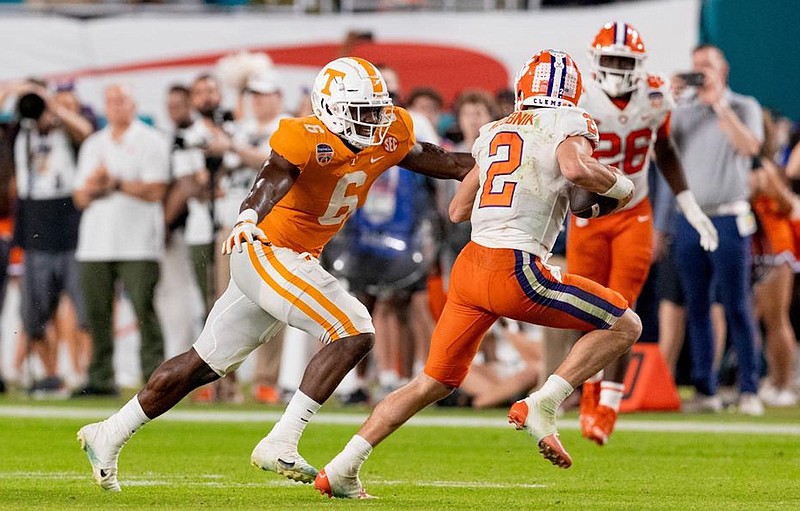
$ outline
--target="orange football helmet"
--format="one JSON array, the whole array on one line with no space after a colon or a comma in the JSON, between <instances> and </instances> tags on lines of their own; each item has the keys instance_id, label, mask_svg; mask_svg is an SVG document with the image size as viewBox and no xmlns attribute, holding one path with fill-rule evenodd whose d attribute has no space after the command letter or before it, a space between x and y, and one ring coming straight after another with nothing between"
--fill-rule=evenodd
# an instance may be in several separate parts
<instances>
[{"instance_id":1,"label":"orange football helmet","mask_svg":"<svg viewBox=\"0 0 800 511\"><path fill-rule=\"evenodd\" d=\"M632 91L636 88L637 81L643 73L643 63L646 57L644 44L639 33L632 25L621 22L608 22L599 30L589 48L592 76L604 90L612 97L617 97Z\"/></svg>"},{"instance_id":2,"label":"orange football helmet","mask_svg":"<svg viewBox=\"0 0 800 511\"><path fill-rule=\"evenodd\" d=\"M577 105L582 91L582 81L581 74L574 60L565 52L550 49L539 52L523 65L516 78L515 85L515 110L522 110L525 106L545 107L573 107Z\"/></svg>"}]
</instances>

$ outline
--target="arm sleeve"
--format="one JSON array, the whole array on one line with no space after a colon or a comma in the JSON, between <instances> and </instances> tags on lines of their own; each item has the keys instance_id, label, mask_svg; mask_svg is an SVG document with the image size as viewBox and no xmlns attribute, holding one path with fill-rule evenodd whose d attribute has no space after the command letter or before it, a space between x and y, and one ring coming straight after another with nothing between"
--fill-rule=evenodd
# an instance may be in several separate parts
<instances>
[{"instance_id":1,"label":"arm sleeve","mask_svg":"<svg viewBox=\"0 0 800 511\"><path fill-rule=\"evenodd\" d=\"M559 143L567 138L571 136L583 136L591 142L593 148L596 148L599 139L598 130L595 122L587 112L580 108L565 110L565 112L568 116L562 119L562 129Z\"/></svg>"}]
</instances>

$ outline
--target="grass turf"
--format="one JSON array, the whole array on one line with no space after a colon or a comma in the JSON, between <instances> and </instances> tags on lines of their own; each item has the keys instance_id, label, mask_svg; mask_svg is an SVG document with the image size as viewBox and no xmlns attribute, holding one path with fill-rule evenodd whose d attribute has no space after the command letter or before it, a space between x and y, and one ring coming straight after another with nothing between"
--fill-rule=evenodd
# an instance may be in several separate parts
<instances>
[{"instance_id":1,"label":"grass turf","mask_svg":"<svg viewBox=\"0 0 800 511\"><path fill-rule=\"evenodd\" d=\"M157 421L140 431L124 449L120 464L121 494L104 493L92 483L89 465L74 436L84 420L0 418L0 509L281 509L294 510L315 509L450 510L519 509L664 510L763 510L800 508L800 436L689 433L647 433L619 431L608 446L601 449L580 438L578 431L564 431L561 437L576 461L570 470L555 469L539 457L532 439L522 432L492 428L404 427L376 450L361 472L367 489L381 499L364 502L325 500L309 486L292 483L248 466L250 450L271 425L251 423L190 423ZM357 428L311 423L302 440L301 451L312 464L324 465L346 442ZM500 410L487 413L503 416Z\"/></svg>"}]
</instances>

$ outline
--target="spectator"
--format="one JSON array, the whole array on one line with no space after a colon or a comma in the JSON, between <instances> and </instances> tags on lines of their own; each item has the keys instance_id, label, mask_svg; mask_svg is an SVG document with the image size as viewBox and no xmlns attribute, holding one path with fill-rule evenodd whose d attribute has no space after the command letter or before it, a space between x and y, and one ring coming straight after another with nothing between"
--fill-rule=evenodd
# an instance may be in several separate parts
<instances>
[{"instance_id":1,"label":"spectator","mask_svg":"<svg viewBox=\"0 0 800 511\"><path fill-rule=\"evenodd\" d=\"M797 339L790 320L790 310L794 280L794 272L797 267L797 249L789 217L798 199L789 189L782 169L771 159L777 152L776 127L772 115L765 109L764 114L765 141L759 157L754 159L754 170L750 177L754 195L753 206L757 216L759 229L755 237L757 252L757 281L754 288L755 308L757 316L763 323L765 332L765 356L767 363L767 378L758 393L766 405L787 407L797 405L798 399L792 388L793 380L792 376Z\"/></svg>"},{"instance_id":2,"label":"spectator","mask_svg":"<svg viewBox=\"0 0 800 511\"><path fill-rule=\"evenodd\" d=\"M201 302L199 290L187 288L187 284L195 281L184 233L185 224L188 213L186 199L173 191L177 184L172 174L164 203L164 213L166 228L164 256L161 261L161 277L156 292L156 306L163 329L165 341L165 356L170 357L187 349L195 339L206 312ZM175 84L168 89L166 105L172 129L168 136L173 142L171 159L174 168L175 160L182 150L175 142L182 137L182 131L190 126L193 122L189 88L181 84Z\"/></svg>"},{"instance_id":3,"label":"spectator","mask_svg":"<svg viewBox=\"0 0 800 511\"><path fill-rule=\"evenodd\" d=\"M83 210L78 239L77 257L81 264L81 280L94 347L87 386L74 395L113 395L117 393L112 365L113 347L113 307L116 282L121 280L132 303L138 322L141 341L140 357L143 377L147 379L163 359L163 337L153 304L155 287L159 277L159 260L163 252L164 224L162 201L169 181L168 146L165 139L154 129L137 120L135 103L128 89L120 85L110 85L104 92L105 112L108 122L107 127L87 138L79 154L77 183L74 196L75 204Z\"/></svg>"},{"instance_id":4,"label":"spectator","mask_svg":"<svg viewBox=\"0 0 800 511\"><path fill-rule=\"evenodd\" d=\"M457 121L458 135L452 138L457 140L453 150L471 152L475 141L479 134L480 127L494 120L496 108L493 97L485 91L471 90L463 93L455 100L454 112ZM442 270L446 283L448 274L457 255L470 239L471 226L468 221L457 224L450 223L447 209L454 196L458 184L455 180L436 181L437 191L437 202L441 216L445 218L444 241L441 258Z\"/></svg>"},{"instance_id":5,"label":"spectator","mask_svg":"<svg viewBox=\"0 0 800 511\"><path fill-rule=\"evenodd\" d=\"M174 154L174 174L178 182L167 200L169 204L186 201L188 205L188 216L186 221L185 238L188 245L197 282L204 300L207 314L216 297L214 279L215 249L214 244L215 228L212 216L213 203L210 199L217 194L218 175L223 163L222 156L207 152L208 145L216 138L224 136L223 125L230 126L233 120L232 113L221 108L221 95L218 81L210 75L203 74L194 79L190 89L191 106L198 118L188 127L183 130L180 144L182 149Z\"/></svg>"},{"instance_id":6,"label":"spectator","mask_svg":"<svg viewBox=\"0 0 800 511\"><path fill-rule=\"evenodd\" d=\"M692 376L698 395L691 408L709 411L721 411L722 404L717 392L717 372L713 369L714 351L710 314L711 290L715 289L725 310L730 334L736 349L739 368L739 412L750 415L763 415L763 406L757 395L758 363L759 357L756 345L754 320L748 292L750 280L751 237L756 227L749 203L750 191L748 180L752 157L759 153L763 137L762 111L755 99L734 93L727 87L728 65L720 49L704 44L693 51L693 68L704 75L704 82L674 110L672 131L685 172L689 188L693 190L702 209L712 220L719 234L719 251L706 253L699 244L699 236L682 215L678 215L675 224L675 253L679 261L678 272L685 295L687 324L691 340ZM678 75L672 80L679 98L686 87L683 80Z\"/></svg>"},{"instance_id":7,"label":"spectator","mask_svg":"<svg viewBox=\"0 0 800 511\"><path fill-rule=\"evenodd\" d=\"M442 96L434 89L429 87L420 87L414 89L409 93L407 107L408 111L417 113L427 118L430 123L438 133L440 131L444 104Z\"/></svg>"},{"instance_id":8,"label":"spectator","mask_svg":"<svg viewBox=\"0 0 800 511\"><path fill-rule=\"evenodd\" d=\"M80 215L73 202L72 196L77 167L77 152L80 145L93 131L91 123L73 108L57 101L43 87L31 86L31 91L19 97L20 130L14 142L14 155L18 201L14 239L25 252L22 292L22 321L29 348L26 352L34 351L39 355L45 370L45 379L34 383L33 390L57 391L64 385L57 368L58 348L57 339L46 340L46 325L54 319L62 292L69 296L76 312L83 339L78 342L87 358L90 343L86 329L85 309L79 282L79 271L75 256ZM83 363L79 361L76 370L80 379L85 378Z\"/></svg>"}]
</instances>

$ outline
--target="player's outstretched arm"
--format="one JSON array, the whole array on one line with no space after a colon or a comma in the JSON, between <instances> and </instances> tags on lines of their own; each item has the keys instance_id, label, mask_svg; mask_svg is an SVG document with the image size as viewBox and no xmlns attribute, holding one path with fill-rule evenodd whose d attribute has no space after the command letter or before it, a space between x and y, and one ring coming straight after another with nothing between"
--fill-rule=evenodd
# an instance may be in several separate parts
<instances>
[{"instance_id":1,"label":"player's outstretched arm","mask_svg":"<svg viewBox=\"0 0 800 511\"><path fill-rule=\"evenodd\" d=\"M399 166L424 175L441 179L456 179L462 181L475 164L474 158L468 153L449 152L437 145L425 142L418 142L404 158L399 162Z\"/></svg>"},{"instance_id":2,"label":"player's outstretched arm","mask_svg":"<svg viewBox=\"0 0 800 511\"><path fill-rule=\"evenodd\" d=\"M715 251L718 245L718 233L710 219L703 213L694 196L688 188L685 175L674 147L668 136L659 136L654 145L654 152L658 166L676 198L677 202L690 225L699 233L701 246L708 251Z\"/></svg>"},{"instance_id":3,"label":"player's outstretched arm","mask_svg":"<svg viewBox=\"0 0 800 511\"><path fill-rule=\"evenodd\" d=\"M456 223L468 220L470 219L474 201L479 188L479 168L476 164L459 185L455 195L449 206L449 216L452 222Z\"/></svg>"}]
</instances>

